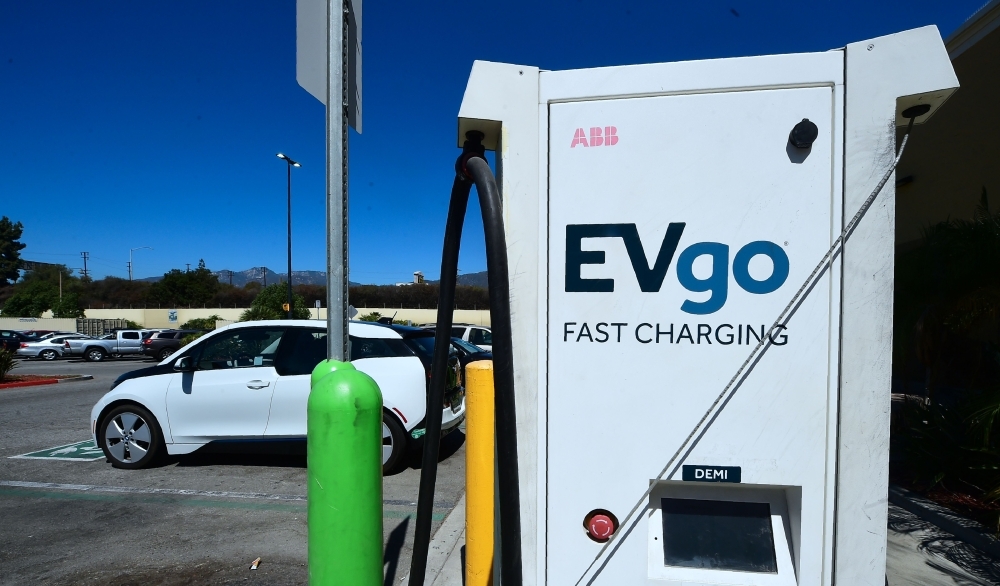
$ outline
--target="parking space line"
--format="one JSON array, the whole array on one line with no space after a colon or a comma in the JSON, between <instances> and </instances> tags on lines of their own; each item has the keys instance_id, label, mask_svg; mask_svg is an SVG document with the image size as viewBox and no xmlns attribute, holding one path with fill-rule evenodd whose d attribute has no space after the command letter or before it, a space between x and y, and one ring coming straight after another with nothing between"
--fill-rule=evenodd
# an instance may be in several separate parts
<instances>
[{"instance_id":1,"label":"parking space line","mask_svg":"<svg viewBox=\"0 0 1000 586\"><path fill-rule=\"evenodd\" d=\"M293 502L306 502L306 495L257 493L163 488L144 488L39 482L19 481L8 481L4 480L0 482L0 487L35 489L49 489L78 492L109 493L119 493L143 495L164 495L221 498L263 500ZM383 504L389 506L416 506L416 501L384 499ZM434 504L435 508L450 510L455 504L439 501Z\"/></svg>"}]
</instances>

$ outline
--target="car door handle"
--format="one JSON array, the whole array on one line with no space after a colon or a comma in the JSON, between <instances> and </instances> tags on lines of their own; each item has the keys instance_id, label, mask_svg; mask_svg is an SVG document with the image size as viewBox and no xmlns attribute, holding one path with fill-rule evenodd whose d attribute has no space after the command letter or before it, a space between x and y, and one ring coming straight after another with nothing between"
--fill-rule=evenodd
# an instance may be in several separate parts
<instances>
[{"instance_id":1,"label":"car door handle","mask_svg":"<svg viewBox=\"0 0 1000 586\"><path fill-rule=\"evenodd\" d=\"M270 385L270 382L267 382L259 380L254 380L247 382L246 386L251 389L259 389L267 387Z\"/></svg>"}]
</instances>

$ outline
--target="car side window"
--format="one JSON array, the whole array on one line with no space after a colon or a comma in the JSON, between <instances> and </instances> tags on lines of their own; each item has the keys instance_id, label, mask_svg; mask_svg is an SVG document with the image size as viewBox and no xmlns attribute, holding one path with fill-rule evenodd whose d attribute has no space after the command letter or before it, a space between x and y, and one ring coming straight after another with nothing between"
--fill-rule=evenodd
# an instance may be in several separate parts
<instances>
[{"instance_id":1,"label":"car side window","mask_svg":"<svg viewBox=\"0 0 1000 586\"><path fill-rule=\"evenodd\" d=\"M284 376L307 375L321 362L327 358L327 334L325 330L296 328L290 330L285 334L286 339L275 363L275 367L279 375Z\"/></svg>"},{"instance_id":2,"label":"car side window","mask_svg":"<svg viewBox=\"0 0 1000 586\"><path fill-rule=\"evenodd\" d=\"M123 332L122 335L122 339L136 340L140 338L140 336L138 332Z\"/></svg>"},{"instance_id":3,"label":"car side window","mask_svg":"<svg viewBox=\"0 0 1000 586\"><path fill-rule=\"evenodd\" d=\"M465 329L464 327L453 327L452 329L451 336L453 337L462 338L464 337Z\"/></svg>"},{"instance_id":4,"label":"car side window","mask_svg":"<svg viewBox=\"0 0 1000 586\"><path fill-rule=\"evenodd\" d=\"M198 355L197 370L212 370L268 366L273 366L278 347L284 333L284 329L276 328L242 328L211 338L203 344Z\"/></svg>"},{"instance_id":5,"label":"car side window","mask_svg":"<svg viewBox=\"0 0 1000 586\"><path fill-rule=\"evenodd\" d=\"M365 338L350 336L350 358L352 361L361 359L406 356L413 356L402 339Z\"/></svg>"},{"instance_id":6,"label":"car side window","mask_svg":"<svg viewBox=\"0 0 1000 586\"><path fill-rule=\"evenodd\" d=\"M490 346L492 345L492 333L488 330L477 328L473 328L470 333L469 340L472 344L479 346L485 345Z\"/></svg>"}]
</instances>

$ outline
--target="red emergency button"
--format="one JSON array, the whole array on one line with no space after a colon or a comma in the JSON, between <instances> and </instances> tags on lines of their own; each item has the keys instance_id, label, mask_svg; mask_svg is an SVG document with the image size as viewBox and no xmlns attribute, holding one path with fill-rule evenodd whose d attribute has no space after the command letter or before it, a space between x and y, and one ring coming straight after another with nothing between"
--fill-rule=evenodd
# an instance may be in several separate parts
<instances>
[{"instance_id":1,"label":"red emergency button","mask_svg":"<svg viewBox=\"0 0 1000 586\"><path fill-rule=\"evenodd\" d=\"M590 539L602 543L608 541L618 527L618 520L613 514L606 510L600 509L595 509L586 515L584 522L584 526Z\"/></svg>"}]
</instances>

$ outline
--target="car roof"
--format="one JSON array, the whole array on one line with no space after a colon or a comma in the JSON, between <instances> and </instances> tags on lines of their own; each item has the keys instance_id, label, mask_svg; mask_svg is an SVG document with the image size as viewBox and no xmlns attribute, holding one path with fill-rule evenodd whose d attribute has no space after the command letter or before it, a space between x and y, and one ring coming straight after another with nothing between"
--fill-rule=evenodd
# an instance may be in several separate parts
<instances>
[{"instance_id":1,"label":"car roof","mask_svg":"<svg viewBox=\"0 0 1000 586\"><path fill-rule=\"evenodd\" d=\"M357 321L351 320L349 324L349 335L370 338L377 338L396 339L410 337L406 332L396 330L412 330L416 332L427 332L418 328L411 328L404 326L390 326L373 322ZM295 320L264 320L232 323L219 329L215 332L248 327L304 327L326 329L326 320L315 320L297 319Z\"/></svg>"}]
</instances>

